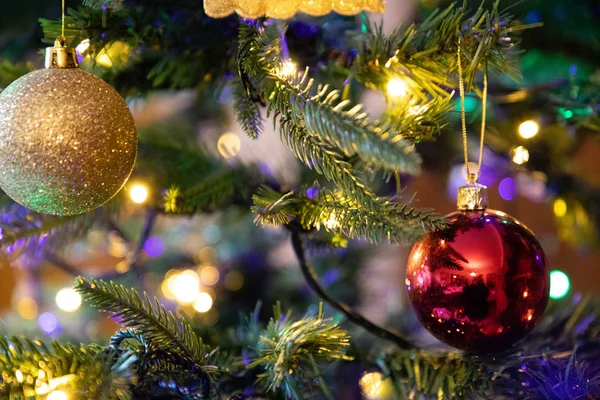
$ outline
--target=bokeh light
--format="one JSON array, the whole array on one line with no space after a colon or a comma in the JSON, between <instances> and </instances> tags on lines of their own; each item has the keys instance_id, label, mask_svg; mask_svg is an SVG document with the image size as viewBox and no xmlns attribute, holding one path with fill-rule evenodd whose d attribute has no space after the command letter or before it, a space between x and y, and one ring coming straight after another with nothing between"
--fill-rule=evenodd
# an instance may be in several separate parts
<instances>
[{"instance_id":1,"label":"bokeh light","mask_svg":"<svg viewBox=\"0 0 600 400\"><path fill-rule=\"evenodd\" d=\"M219 282L220 275L219 271L216 267L212 266L205 266L200 271L200 280L202 284L210 286L214 285Z\"/></svg>"},{"instance_id":2,"label":"bokeh light","mask_svg":"<svg viewBox=\"0 0 600 400\"><path fill-rule=\"evenodd\" d=\"M529 151L523 146L519 146L514 149L513 148L512 154L513 156L512 161L516 164L521 165L525 163L529 160Z\"/></svg>"},{"instance_id":3,"label":"bokeh light","mask_svg":"<svg viewBox=\"0 0 600 400\"><path fill-rule=\"evenodd\" d=\"M285 60L277 70L277 74L287 79L295 77L297 73L297 67L295 63L291 60Z\"/></svg>"},{"instance_id":4,"label":"bokeh light","mask_svg":"<svg viewBox=\"0 0 600 400\"><path fill-rule=\"evenodd\" d=\"M174 281L169 287L178 302L185 304L190 304L195 301L199 294L200 290L200 280L197 273L191 270L186 270L170 278Z\"/></svg>"},{"instance_id":5,"label":"bokeh light","mask_svg":"<svg viewBox=\"0 0 600 400\"><path fill-rule=\"evenodd\" d=\"M48 394L47 399L48 400L68 400L68 397L66 393L61 390L55 390Z\"/></svg>"},{"instance_id":6,"label":"bokeh light","mask_svg":"<svg viewBox=\"0 0 600 400\"><path fill-rule=\"evenodd\" d=\"M141 204L145 202L147 200L149 193L148 189L145 185L141 184L135 184L130 188L129 193L129 195L132 201L137 204Z\"/></svg>"},{"instance_id":7,"label":"bokeh light","mask_svg":"<svg viewBox=\"0 0 600 400\"><path fill-rule=\"evenodd\" d=\"M359 379L358 383L363 394L367 399L373 400L378 399L382 397L383 381L383 375L379 372L367 372Z\"/></svg>"},{"instance_id":8,"label":"bokeh light","mask_svg":"<svg viewBox=\"0 0 600 400\"><path fill-rule=\"evenodd\" d=\"M200 292L194 302L193 307L197 312L202 313L208 312L211 308L213 304L213 300L212 298L208 293L204 292Z\"/></svg>"},{"instance_id":9,"label":"bokeh light","mask_svg":"<svg viewBox=\"0 0 600 400\"><path fill-rule=\"evenodd\" d=\"M121 260L123 261L118 262L115 267L115 271L121 274L126 273L131 267L131 263L126 260Z\"/></svg>"},{"instance_id":10,"label":"bokeh light","mask_svg":"<svg viewBox=\"0 0 600 400\"><path fill-rule=\"evenodd\" d=\"M82 55L89 49L90 45L90 41L89 39L85 39L81 42L75 48L76 52L81 55Z\"/></svg>"},{"instance_id":11,"label":"bokeh light","mask_svg":"<svg viewBox=\"0 0 600 400\"><path fill-rule=\"evenodd\" d=\"M407 86L405 81L401 79L397 78L392 78L388 83L386 87L387 93L390 97L403 97L407 95Z\"/></svg>"},{"instance_id":12,"label":"bokeh light","mask_svg":"<svg viewBox=\"0 0 600 400\"><path fill-rule=\"evenodd\" d=\"M23 297L19 302L17 306L17 310L21 317L28 320L33 320L37 316L38 310L38 306L35 300L31 298L27 297Z\"/></svg>"},{"instance_id":13,"label":"bokeh light","mask_svg":"<svg viewBox=\"0 0 600 400\"><path fill-rule=\"evenodd\" d=\"M332 230L337 229L340 225L335 213L333 212L332 211L329 215L328 219L324 222L325 227L330 230Z\"/></svg>"},{"instance_id":14,"label":"bokeh light","mask_svg":"<svg viewBox=\"0 0 600 400\"><path fill-rule=\"evenodd\" d=\"M234 133L228 132L220 136L217 143L217 148L221 156L225 158L229 158L233 157L237 155L241 149L241 141L238 135Z\"/></svg>"},{"instance_id":15,"label":"bokeh light","mask_svg":"<svg viewBox=\"0 0 600 400\"><path fill-rule=\"evenodd\" d=\"M233 291L237 291L241 289L243 287L244 281L242 274L236 271L231 271L225 275L224 281L224 285L227 290Z\"/></svg>"},{"instance_id":16,"label":"bokeh light","mask_svg":"<svg viewBox=\"0 0 600 400\"><path fill-rule=\"evenodd\" d=\"M56 303L59 308L64 311L68 312L72 312L76 311L80 307L82 303L82 296L71 287L67 287L58 291L56 298Z\"/></svg>"},{"instance_id":17,"label":"bokeh light","mask_svg":"<svg viewBox=\"0 0 600 400\"><path fill-rule=\"evenodd\" d=\"M153 237L148 238L144 244L144 252L148 257L155 258L160 256L165 250L165 246L164 242L160 237L156 236L151 236Z\"/></svg>"},{"instance_id":18,"label":"bokeh light","mask_svg":"<svg viewBox=\"0 0 600 400\"><path fill-rule=\"evenodd\" d=\"M539 131L539 127L538 123L532 120L528 120L521 123L518 130L521 137L525 139L529 139L532 138L537 135Z\"/></svg>"},{"instance_id":19,"label":"bokeh light","mask_svg":"<svg viewBox=\"0 0 600 400\"><path fill-rule=\"evenodd\" d=\"M553 210L555 215L560 218L565 216L567 212L567 205L565 201L561 198L557 198L554 202L553 206Z\"/></svg>"},{"instance_id":20,"label":"bokeh light","mask_svg":"<svg viewBox=\"0 0 600 400\"><path fill-rule=\"evenodd\" d=\"M50 312L44 312L39 316L38 321L39 326L45 333L49 334L55 331L58 325L58 321L56 317Z\"/></svg>"},{"instance_id":21,"label":"bokeh light","mask_svg":"<svg viewBox=\"0 0 600 400\"><path fill-rule=\"evenodd\" d=\"M513 178L507 177L500 181L498 188L499 195L505 200L513 200L515 196L515 182Z\"/></svg>"},{"instance_id":22,"label":"bokeh light","mask_svg":"<svg viewBox=\"0 0 600 400\"><path fill-rule=\"evenodd\" d=\"M559 270L553 270L550 274L550 298L555 299L560 299L566 296L570 289L570 281L567 275L563 272Z\"/></svg>"}]
</instances>

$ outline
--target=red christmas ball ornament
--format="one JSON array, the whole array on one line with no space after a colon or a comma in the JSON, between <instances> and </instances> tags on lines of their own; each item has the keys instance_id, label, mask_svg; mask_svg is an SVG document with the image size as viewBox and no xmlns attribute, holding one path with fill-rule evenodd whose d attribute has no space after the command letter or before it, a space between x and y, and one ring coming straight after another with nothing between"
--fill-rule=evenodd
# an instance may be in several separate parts
<instances>
[{"instance_id":1,"label":"red christmas ball ornament","mask_svg":"<svg viewBox=\"0 0 600 400\"><path fill-rule=\"evenodd\" d=\"M487 198L485 187L472 181L459 190L458 203L459 210L447 216L448 225L447 229L431 232L415 244L409 257L406 280L409 299L419 319L429 332L446 344L470 352L488 353L508 348L531 331L543 314L549 298L549 272L545 255L538 241L532 232L519 221L503 212L486 208Z\"/></svg>"}]
</instances>

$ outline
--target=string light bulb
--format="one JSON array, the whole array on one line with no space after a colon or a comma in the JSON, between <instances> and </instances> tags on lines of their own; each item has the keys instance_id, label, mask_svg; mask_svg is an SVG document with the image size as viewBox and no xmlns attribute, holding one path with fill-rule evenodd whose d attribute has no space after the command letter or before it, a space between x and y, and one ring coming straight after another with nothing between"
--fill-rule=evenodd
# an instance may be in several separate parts
<instances>
[{"instance_id":1,"label":"string light bulb","mask_svg":"<svg viewBox=\"0 0 600 400\"><path fill-rule=\"evenodd\" d=\"M523 146L519 146L514 149L513 149L512 153L513 157L512 160L515 164L520 165L524 164L524 163L528 162L529 158L529 151Z\"/></svg>"},{"instance_id":2,"label":"string light bulb","mask_svg":"<svg viewBox=\"0 0 600 400\"><path fill-rule=\"evenodd\" d=\"M518 131L520 136L525 139L530 139L537 135L539 131L539 126L537 122L533 120L529 120L522 122L519 126Z\"/></svg>"},{"instance_id":3,"label":"string light bulb","mask_svg":"<svg viewBox=\"0 0 600 400\"><path fill-rule=\"evenodd\" d=\"M56 298L56 302L58 307L62 310L68 312L72 312L76 311L80 307L82 303L82 296L71 287L67 287L62 289L57 293Z\"/></svg>"},{"instance_id":4,"label":"string light bulb","mask_svg":"<svg viewBox=\"0 0 600 400\"><path fill-rule=\"evenodd\" d=\"M397 97L402 97L406 96L407 92L407 86L405 81L401 79L397 78L392 78L388 83L386 87L387 93L390 97L399 98Z\"/></svg>"},{"instance_id":5,"label":"string light bulb","mask_svg":"<svg viewBox=\"0 0 600 400\"><path fill-rule=\"evenodd\" d=\"M241 149L241 141L238 135L232 132L228 132L220 136L217 143L217 148L222 157L227 158L233 157L237 155Z\"/></svg>"},{"instance_id":6,"label":"string light bulb","mask_svg":"<svg viewBox=\"0 0 600 400\"><path fill-rule=\"evenodd\" d=\"M149 192L147 187L143 184L137 183L139 184L135 184L130 188L129 193L129 195L132 201L137 204L143 204L148 198Z\"/></svg>"},{"instance_id":7,"label":"string light bulb","mask_svg":"<svg viewBox=\"0 0 600 400\"><path fill-rule=\"evenodd\" d=\"M68 396L67 395L64 391L60 390L55 390L48 394L47 399L48 400L68 400Z\"/></svg>"},{"instance_id":8,"label":"string light bulb","mask_svg":"<svg viewBox=\"0 0 600 400\"><path fill-rule=\"evenodd\" d=\"M340 225L340 223L335 213L333 212L329 214L328 218L324 223L324 224L327 229L332 230L337 229Z\"/></svg>"},{"instance_id":9,"label":"string light bulb","mask_svg":"<svg viewBox=\"0 0 600 400\"><path fill-rule=\"evenodd\" d=\"M287 59L289 60L284 61L278 69L277 71L279 75L285 78L294 78L297 73L297 67L295 63L291 60Z\"/></svg>"}]
</instances>

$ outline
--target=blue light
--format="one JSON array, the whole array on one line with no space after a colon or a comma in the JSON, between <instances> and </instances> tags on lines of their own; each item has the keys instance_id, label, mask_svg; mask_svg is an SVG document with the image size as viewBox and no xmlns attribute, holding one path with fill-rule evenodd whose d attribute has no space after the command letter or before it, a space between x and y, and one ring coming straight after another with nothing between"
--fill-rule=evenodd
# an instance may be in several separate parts
<instances>
[{"instance_id":1,"label":"blue light","mask_svg":"<svg viewBox=\"0 0 600 400\"><path fill-rule=\"evenodd\" d=\"M538 23L542 21L542 17L540 12L537 10L531 10L526 16L524 20L525 24L529 24Z\"/></svg>"}]
</instances>

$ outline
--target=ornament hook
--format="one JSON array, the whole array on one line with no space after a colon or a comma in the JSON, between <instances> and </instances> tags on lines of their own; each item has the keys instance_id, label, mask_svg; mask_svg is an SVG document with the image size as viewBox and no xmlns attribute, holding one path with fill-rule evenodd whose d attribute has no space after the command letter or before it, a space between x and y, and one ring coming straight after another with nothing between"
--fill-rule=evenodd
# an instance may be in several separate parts
<instances>
[{"instance_id":1,"label":"ornament hook","mask_svg":"<svg viewBox=\"0 0 600 400\"><path fill-rule=\"evenodd\" d=\"M45 68L77 68L78 64L75 49L67 46L66 43L66 38L63 36L59 36L55 41L54 46L46 48Z\"/></svg>"}]
</instances>

